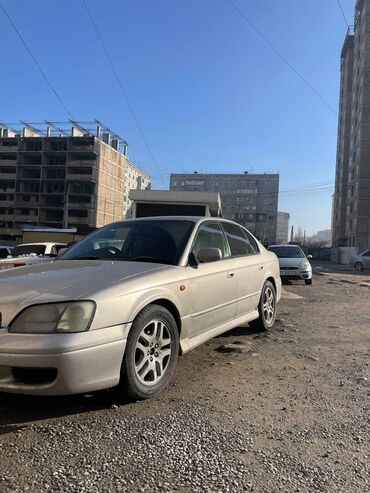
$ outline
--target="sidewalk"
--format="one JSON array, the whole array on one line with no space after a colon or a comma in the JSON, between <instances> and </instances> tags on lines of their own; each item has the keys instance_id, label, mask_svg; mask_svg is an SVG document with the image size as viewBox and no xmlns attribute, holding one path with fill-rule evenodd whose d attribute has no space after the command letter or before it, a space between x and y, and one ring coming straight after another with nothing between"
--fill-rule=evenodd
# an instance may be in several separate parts
<instances>
[{"instance_id":1,"label":"sidewalk","mask_svg":"<svg viewBox=\"0 0 370 493\"><path fill-rule=\"evenodd\" d=\"M351 275L370 276L370 270L366 270L362 272L357 272L354 268L349 265L330 263L332 262L321 260L311 260L310 262L312 266L314 272L339 273L341 272L350 273Z\"/></svg>"}]
</instances>

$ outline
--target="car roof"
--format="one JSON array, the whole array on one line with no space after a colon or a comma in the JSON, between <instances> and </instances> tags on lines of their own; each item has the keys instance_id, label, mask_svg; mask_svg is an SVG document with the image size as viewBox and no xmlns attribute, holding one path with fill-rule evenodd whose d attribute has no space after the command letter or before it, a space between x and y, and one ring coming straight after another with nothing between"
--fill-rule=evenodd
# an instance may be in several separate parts
<instances>
[{"instance_id":1,"label":"car roof","mask_svg":"<svg viewBox=\"0 0 370 493\"><path fill-rule=\"evenodd\" d=\"M190 221L196 223L207 221L218 221L227 222L238 225L242 227L243 226L234 221L226 219L227 218L208 216L147 216L149 217L133 218L129 218L125 220L115 222L110 224L124 223L128 222L145 221L167 220L184 221Z\"/></svg>"},{"instance_id":2,"label":"car roof","mask_svg":"<svg viewBox=\"0 0 370 493\"><path fill-rule=\"evenodd\" d=\"M47 246L51 246L49 247L56 245L65 245L65 243L53 242L33 242L29 243L23 243L16 246L32 246L36 245Z\"/></svg>"},{"instance_id":3,"label":"car roof","mask_svg":"<svg viewBox=\"0 0 370 493\"><path fill-rule=\"evenodd\" d=\"M277 248L283 248L281 247L288 248L286 247L293 248L300 248L300 249L302 248L298 245L284 244L280 244L278 245L269 245L268 249L269 248L272 248L270 247Z\"/></svg>"}]
</instances>

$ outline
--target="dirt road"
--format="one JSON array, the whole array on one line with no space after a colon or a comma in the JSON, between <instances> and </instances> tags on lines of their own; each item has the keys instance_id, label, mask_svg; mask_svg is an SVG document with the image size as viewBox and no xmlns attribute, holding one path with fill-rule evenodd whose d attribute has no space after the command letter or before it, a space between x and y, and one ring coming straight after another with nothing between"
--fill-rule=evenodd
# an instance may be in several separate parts
<instances>
[{"instance_id":1,"label":"dirt road","mask_svg":"<svg viewBox=\"0 0 370 493\"><path fill-rule=\"evenodd\" d=\"M0 492L27 491L93 492L128 491L228 492L249 491L265 493L288 492L324 492L363 493L370 490L370 288L360 283L370 282L370 277L338 272L332 274L324 270L325 275L315 275L312 287L296 283L285 287L276 325L269 334L255 334L247 327L236 329L181 357L172 385L157 398L146 402L119 404L111 392L102 392L95 395L53 399L0 395Z\"/></svg>"}]
</instances>

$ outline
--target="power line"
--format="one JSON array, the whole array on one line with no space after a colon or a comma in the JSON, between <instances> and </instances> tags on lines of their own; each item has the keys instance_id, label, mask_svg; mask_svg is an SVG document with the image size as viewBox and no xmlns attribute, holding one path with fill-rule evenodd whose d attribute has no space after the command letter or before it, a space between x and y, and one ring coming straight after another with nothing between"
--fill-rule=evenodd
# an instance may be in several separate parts
<instances>
[{"instance_id":1,"label":"power line","mask_svg":"<svg viewBox=\"0 0 370 493\"><path fill-rule=\"evenodd\" d=\"M226 0L234 9L264 41L291 70L299 77L310 90L312 92L316 95L327 108L337 116L339 116L337 112L333 107L306 79L287 59L277 47L265 36L242 10L235 4L233 0Z\"/></svg>"},{"instance_id":2,"label":"power line","mask_svg":"<svg viewBox=\"0 0 370 493\"><path fill-rule=\"evenodd\" d=\"M43 78L63 108L72 120L73 117L64 103L62 99L46 75L40 63L33 53L20 33L14 23L12 19L2 4L0 2L0 7L8 19L17 35L24 47L31 57L36 65Z\"/></svg>"},{"instance_id":3,"label":"power line","mask_svg":"<svg viewBox=\"0 0 370 493\"><path fill-rule=\"evenodd\" d=\"M31 57L38 69L43 78L46 82L50 89L57 99L64 110L68 115L72 123L76 123L76 120L65 104L62 98L57 91L46 74L40 63L28 45L23 37L20 33L8 12L6 10L4 6L0 2L0 7L8 19L10 23L25 49ZM107 174L113 178L117 183L121 185L121 191L124 191L123 184L123 179L120 183L117 177L108 171L108 167L104 166L106 168ZM85 136L82 137L86 141L93 151L95 152L94 148Z\"/></svg>"},{"instance_id":4,"label":"power line","mask_svg":"<svg viewBox=\"0 0 370 493\"><path fill-rule=\"evenodd\" d=\"M161 174L160 170L148 141L146 138L126 91L125 90L122 83L117 71L114 65L111 57L106 47L105 43L95 22L91 12L87 5L86 0L81 0L85 8L94 30L99 40L103 50L106 56L114 76L119 86L121 92L124 98L128 108L133 118L147 150L155 167L157 170L163 184L166 188L166 184Z\"/></svg>"},{"instance_id":5,"label":"power line","mask_svg":"<svg viewBox=\"0 0 370 493\"><path fill-rule=\"evenodd\" d=\"M346 17L340 1L341 0L337 0L337 3L344 20L347 26L348 29L350 27Z\"/></svg>"}]
</instances>

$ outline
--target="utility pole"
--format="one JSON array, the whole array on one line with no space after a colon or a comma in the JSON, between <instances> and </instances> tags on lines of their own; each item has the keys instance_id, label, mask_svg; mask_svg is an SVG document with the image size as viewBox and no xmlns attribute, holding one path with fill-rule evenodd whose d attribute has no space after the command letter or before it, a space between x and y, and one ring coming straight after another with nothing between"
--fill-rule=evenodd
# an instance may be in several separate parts
<instances>
[{"instance_id":1,"label":"utility pole","mask_svg":"<svg viewBox=\"0 0 370 493\"><path fill-rule=\"evenodd\" d=\"M291 232L290 241L293 241L294 237L294 227L292 224L291 228Z\"/></svg>"}]
</instances>

